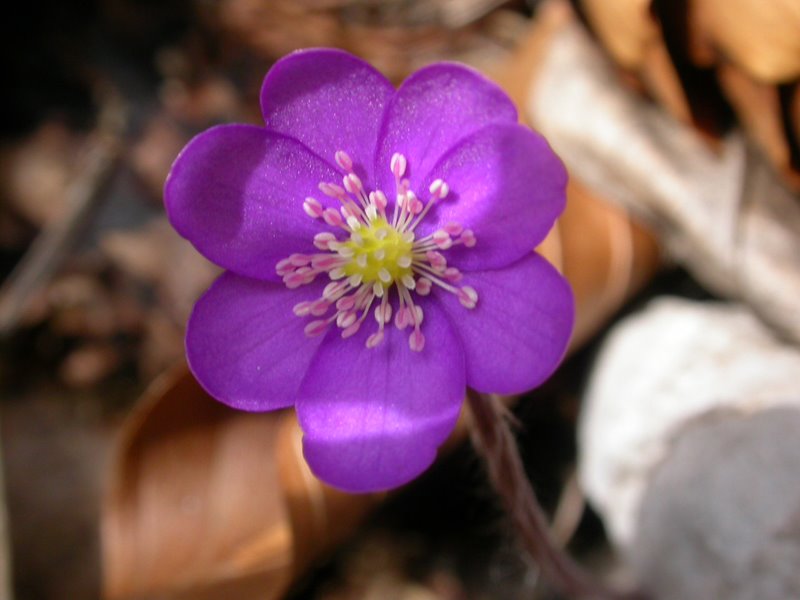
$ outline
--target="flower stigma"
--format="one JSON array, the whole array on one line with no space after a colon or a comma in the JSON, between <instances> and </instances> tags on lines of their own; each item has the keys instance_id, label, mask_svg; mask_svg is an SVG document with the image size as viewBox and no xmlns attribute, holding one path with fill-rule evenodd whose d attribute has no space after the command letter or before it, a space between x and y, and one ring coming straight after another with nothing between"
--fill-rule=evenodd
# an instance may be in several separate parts
<instances>
[{"instance_id":1,"label":"flower stigma","mask_svg":"<svg viewBox=\"0 0 800 600\"><path fill-rule=\"evenodd\" d=\"M395 178L396 198L392 209L384 192L377 190L368 193L354 171L352 159L342 150L335 152L335 161L343 173L342 184L323 182L319 183L319 192L341 203L339 209L326 208L314 197L304 199L303 208L306 214L344 232L340 237L329 231L318 233L313 240L314 246L323 252L312 254L293 254L277 263L276 270L290 290L311 283L320 274L327 274L330 280L319 299L297 303L293 310L298 317L316 317L304 327L307 336L322 335L334 322L341 330L341 337L347 338L357 333L371 311L377 323L377 330L368 337L365 344L369 349L377 346L384 338L385 326L392 322L399 330L410 329L409 346L413 351L422 351L425 345L425 337L421 330L424 314L422 307L414 301L415 296L428 296L434 286L456 295L462 305L470 310L476 306L478 295L473 287L456 285L464 277L458 269L449 265L443 252L459 244L471 249L476 243L475 233L458 223L450 223L426 236L417 239L415 231L433 206L447 197L450 187L439 178L429 186L429 198L424 202L415 196L405 175L408 160L400 153L393 154L389 166ZM390 300L393 288L397 296L396 310Z\"/></svg>"}]
</instances>

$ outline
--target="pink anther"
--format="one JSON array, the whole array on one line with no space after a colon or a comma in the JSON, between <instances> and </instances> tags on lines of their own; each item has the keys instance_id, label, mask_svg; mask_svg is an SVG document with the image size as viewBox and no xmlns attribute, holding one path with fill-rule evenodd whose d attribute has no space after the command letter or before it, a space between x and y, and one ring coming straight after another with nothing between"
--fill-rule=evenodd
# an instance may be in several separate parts
<instances>
[{"instance_id":1,"label":"pink anther","mask_svg":"<svg viewBox=\"0 0 800 600\"><path fill-rule=\"evenodd\" d=\"M382 341L384 337L384 333L383 329L379 329L378 331L370 335L367 339L365 343L366 347L371 349L379 345Z\"/></svg>"},{"instance_id":2,"label":"pink anther","mask_svg":"<svg viewBox=\"0 0 800 600\"><path fill-rule=\"evenodd\" d=\"M455 222L450 222L445 225L443 229L452 236L456 236L460 234L463 230L463 226L459 223Z\"/></svg>"},{"instance_id":3,"label":"pink anther","mask_svg":"<svg viewBox=\"0 0 800 600\"><path fill-rule=\"evenodd\" d=\"M466 247L470 248L475 246L476 242L476 237L471 229L464 230L459 239L464 245Z\"/></svg>"},{"instance_id":4,"label":"pink anther","mask_svg":"<svg viewBox=\"0 0 800 600\"><path fill-rule=\"evenodd\" d=\"M426 257L434 270L442 270L446 268L447 262L445 258L442 254L437 251L430 251L426 252Z\"/></svg>"},{"instance_id":5,"label":"pink anther","mask_svg":"<svg viewBox=\"0 0 800 600\"><path fill-rule=\"evenodd\" d=\"M293 266L297 267L301 267L310 264L311 260L311 256L296 253L289 256L289 260Z\"/></svg>"},{"instance_id":6,"label":"pink anther","mask_svg":"<svg viewBox=\"0 0 800 600\"><path fill-rule=\"evenodd\" d=\"M319 299L311 303L310 312L313 316L321 316L325 314L331 306L330 302L324 299Z\"/></svg>"},{"instance_id":7,"label":"pink anther","mask_svg":"<svg viewBox=\"0 0 800 600\"><path fill-rule=\"evenodd\" d=\"M323 218L328 225L340 227L344 225L344 220L339 212L334 209L330 208L323 211Z\"/></svg>"},{"instance_id":8,"label":"pink anther","mask_svg":"<svg viewBox=\"0 0 800 600\"><path fill-rule=\"evenodd\" d=\"M357 333L360 328L362 321L359 320L354 323L344 328L340 336L344 339L351 337Z\"/></svg>"},{"instance_id":9,"label":"pink anther","mask_svg":"<svg viewBox=\"0 0 800 600\"><path fill-rule=\"evenodd\" d=\"M458 269L453 267L448 267L450 268L445 269L443 273L443 277L448 281L453 282L457 282L463 279L463 275Z\"/></svg>"},{"instance_id":10,"label":"pink anther","mask_svg":"<svg viewBox=\"0 0 800 600\"><path fill-rule=\"evenodd\" d=\"M411 350L416 352L420 352L424 349L425 343L425 337L419 329L415 329L409 337L409 345Z\"/></svg>"},{"instance_id":11,"label":"pink anther","mask_svg":"<svg viewBox=\"0 0 800 600\"><path fill-rule=\"evenodd\" d=\"M449 192L449 186L441 179L437 179L429 186L429 191L432 195L432 199L436 200L445 198Z\"/></svg>"},{"instance_id":12,"label":"pink anther","mask_svg":"<svg viewBox=\"0 0 800 600\"><path fill-rule=\"evenodd\" d=\"M343 311L347 311L352 309L355 305L356 299L354 295L348 295L350 296L345 296L336 301L336 306L337 310Z\"/></svg>"},{"instance_id":13,"label":"pink anther","mask_svg":"<svg viewBox=\"0 0 800 600\"><path fill-rule=\"evenodd\" d=\"M396 179L402 178L406 171L407 165L407 161L405 156L399 153L394 153L391 158L390 163L390 168Z\"/></svg>"},{"instance_id":14,"label":"pink anther","mask_svg":"<svg viewBox=\"0 0 800 600\"><path fill-rule=\"evenodd\" d=\"M357 321L357 313L353 311L348 311L346 312L340 312L337 316L336 320L337 326L344 329L350 326Z\"/></svg>"},{"instance_id":15,"label":"pink anther","mask_svg":"<svg viewBox=\"0 0 800 600\"><path fill-rule=\"evenodd\" d=\"M345 171L350 172L353 168L353 164L352 160L348 154L341 150L337 150L334 155L337 165Z\"/></svg>"},{"instance_id":16,"label":"pink anther","mask_svg":"<svg viewBox=\"0 0 800 600\"><path fill-rule=\"evenodd\" d=\"M345 197L345 190L338 185L333 183L321 182L318 187L322 193L330 197L335 198L340 198Z\"/></svg>"},{"instance_id":17,"label":"pink anther","mask_svg":"<svg viewBox=\"0 0 800 600\"><path fill-rule=\"evenodd\" d=\"M379 190L370 194L370 198L379 211L384 211L388 204L388 200L386 196L382 191Z\"/></svg>"},{"instance_id":18,"label":"pink anther","mask_svg":"<svg viewBox=\"0 0 800 600\"><path fill-rule=\"evenodd\" d=\"M323 209L322 205L315 199L311 197L307 197L303 203L303 210L309 217L314 218L318 218L322 215Z\"/></svg>"},{"instance_id":19,"label":"pink anther","mask_svg":"<svg viewBox=\"0 0 800 600\"><path fill-rule=\"evenodd\" d=\"M294 268L289 258L286 258L279 261L276 265L276 272L278 276L283 276L294 271Z\"/></svg>"},{"instance_id":20,"label":"pink anther","mask_svg":"<svg viewBox=\"0 0 800 600\"><path fill-rule=\"evenodd\" d=\"M392 308L390 304L386 303L380 305L375 308L374 315L376 320L379 324L384 323L389 323L391 320L392 312Z\"/></svg>"},{"instance_id":21,"label":"pink anther","mask_svg":"<svg viewBox=\"0 0 800 600\"><path fill-rule=\"evenodd\" d=\"M401 330L405 329L408 325L412 324L411 317L410 313L407 307L404 306L399 308L395 314L394 323L396 328Z\"/></svg>"},{"instance_id":22,"label":"pink anther","mask_svg":"<svg viewBox=\"0 0 800 600\"><path fill-rule=\"evenodd\" d=\"M336 281L332 281L327 284L323 290L322 297L328 300L332 301L336 300L347 286L346 282Z\"/></svg>"},{"instance_id":23,"label":"pink anther","mask_svg":"<svg viewBox=\"0 0 800 600\"><path fill-rule=\"evenodd\" d=\"M325 332L329 323L329 320L316 320L307 324L304 329L305 334L310 337L314 337L320 335Z\"/></svg>"},{"instance_id":24,"label":"pink anther","mask_svg":"<svg viewBox=\"0 0 800 600\"><path fill-rule=\"evenodd\" d=\"M472 287L468 286L464 286L458 290L457 295L460 303L467 308L471 309L475 307L477 303L478 297L477 293Z\"/></svg>"},{"instance_id":25,"label":"pink anther","mask_svg":"<svg viewBox=\"0 0 800 600\"><path fill-rule=\"evenodd\" d=\"M416 287L415 291L421 296L425 296L429 295L432 287L432 282L428 279L423 277L418 279L416 283Z\"/></svg>"},{"instance_id":26,"label":"pink anther","mask_svg":"<svg viewBox=\"0 0 800 600\"><path fill-rule=\"evenodd\" d=\"M313 257L311 263L312 267L316 269L327 270L342 261L341 258L335 254L318 254Z\"/></svg>"},{"instance_id":27,"label":"pink anther","mask_svg":"<svg viewBox=\"0 0 800 600\"><path fill-rule=\"evenodd\" d=\"M363 191L363 185L360 179L356 174L351 172L346 175L343 179L343 183L345 188L349 193L357 195Z\"/></svg>"},{"instance_id":28,"label":"pink anther","mask_svg":"<svg viewBox=\"0 0 800 600\"><path fill-rule=\"evenodd\" d=\"M294 289L301 286L305 284L305 278L304 274L300 274L293 272L282 277L287 288Z\"/></svg>"},{"instance_id":29,"label":"pink anther","mask_svg":"<svg viewBox=\"0 0 800 600\"><path fill-rule=\"evenodd\" d=\"M337 240L334 234L330 232L323 232L315 235L314 238L314 244L318 249L323 250L330 250L330 242L336 242Z\"/></svg>"},{"instance_id":30,"label":"pink anther","mask_svg":"<svg viewBox=\"0 0 800 600\"><path fill-rule=\"evenodd\" d=\"M452 240L449 233L443 229L438 229L432 236L432 238L437 247L443 250L449 249L452 245Z\"/></svg>"},{"instance_id":31,"label":"pink anther","mask_svg":"<svg viewBox=\"0 0 800 600\"><path fill-rule=\"evenodd\" d=\"M311 309L313 303L309 301L304 301L297 304L293 307L293 313L299 317L306 316L310 313Z\"/></svg>"}]
</instances>

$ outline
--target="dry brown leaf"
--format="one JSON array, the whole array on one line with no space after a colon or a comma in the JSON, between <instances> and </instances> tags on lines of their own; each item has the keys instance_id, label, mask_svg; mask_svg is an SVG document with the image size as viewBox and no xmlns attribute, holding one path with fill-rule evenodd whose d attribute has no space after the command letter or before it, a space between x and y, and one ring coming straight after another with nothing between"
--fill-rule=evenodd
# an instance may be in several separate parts
<instances>
[{"instance_id":1,"label":"dry brown leaf","mask_svg":"<svg viewBox=\"0 0 800 600\"><path fill-rule=\"evenodd\" d=\"M138 281L155 287L163 309L177 323L183 323L187 320L196 299L209 286L220 270L200 255L189 242L179 236L164 218L158 218L139 229L131 231L115 231L108 234L100 241L100 246L115 266Z\"/></svg>"},{"instance_id":2,"label":"dry brown leaf","mask_svg":"<svg viewBox=\"0 0 800 600\"><path fill-rule=\"evenodd\" d=\"M111 343L106 341L100 342L91 341L83 344L71 351L61 364L59 368L60 379L72 388L89 388L110 374L120 363L121 357L116 347Z\"/></svg>"},{"instance_id":3,"label":"dry brown leaf","mask_svg":"<svg viewBox=\"0 0 800 600\"><path fill-rule=\"evenodd\" d=\"M85 139L71 132L62 123L46 122L25 140L2 150L0 174L3 195L17 213L39 228L65 214L68 186L73 179L83 154Z\"/></svg>"},{"instance_id":4,"label":"dry brown leaf","mask_svg":"<svg viewBox=\"0 0 800 600\"><path fill-rule=\"evenodd\" d=\"M129 155L129 165L146 188L151 197L161 203L164 182L175 158L186 143L187 138L174 123L162 114L150 120L146 126L143 133L131 149Z\"/></svg>"},{"instance_id":5,"label":"dry brown leaf","mask_svg":"<svg viewBox=\"0 0 800 600\"><path fill-rule=\"evenodd\" d=\"M650 0L582 0L581 5L595 32L614 58L625 69L638 70L644 66L648 46L658 40L660 36L658 26L650 12Z\"/></svg>"},{"instance_id":6,"label":"dry brown leaf","mask_svg":"<svg viewBox=\"0 0 800 600\"><path fill-rule=\"evenodd\" d=\"M775 84L800 79L800 2L793 0L695 0L699 17L710 38L735 64L743 69L752 77L764 83Z\"/></svg>"},{"instance_id":7,"label":"dry brown leaf","mask_svg":"<svg viewBox=\"0 0 800 600\"><path fill-rule=\"evenodd\" d=\"M647 91L678 120L695 125L713 147L718 147L720 137L734 121L730 108L749 136L763 151L791 187L800 189L800 139L796 118L792 118L791 91L800 76L800 3L795 0L778 0L767 2L751 0L687 0L680 2L653 0L573 0L581 7L588 23L608 52L625 72L623 80Z\"/></svg>"},{"instance_id":8,"label":"dry brown leaf","mask_svg":"<svg viewBox=\"0 0 800 600\"><path fill-rule=\"evenodd\" d=\"M771 161L782 169L789 169L789 151L783 127L781 106L778 89L773 85L758 82L741 70L728 63L720 65L718 71L719 79L727 97L732 104L743 126L759 146L764 149Z\"/></svg>"},{"instance_id":9,"label":"dry brown leaf","mask_svg":"<svg viewBox=\"0 0 800 600\"><path fill-rule=\"evenodd\" d=\"M237 412L209 398L184 366L158 380L124 427L103 510L102 531L105 593L108 598L234 598L238 600L279 598L296 572L331 547L357 524L376 500L377 496L349 496L324 486L307 470L299 451L300 434L292 412L252 413Z\"/></svg>"}]
</instances>

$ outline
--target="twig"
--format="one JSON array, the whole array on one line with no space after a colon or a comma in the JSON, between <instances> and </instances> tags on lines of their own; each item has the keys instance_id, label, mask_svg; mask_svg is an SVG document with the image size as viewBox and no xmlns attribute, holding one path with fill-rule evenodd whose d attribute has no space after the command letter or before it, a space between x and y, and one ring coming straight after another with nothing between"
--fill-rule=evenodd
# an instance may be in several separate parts
<instances>
[{"instance_id":1,"label":"twig","mask_svg":"<svg viewBox=\"0 0 800 600\"><path fill-rule=\"evenodd\" d=\"M645 596L638 592L617 591L606 587L595 579L558 547L550 532L545 515L527 478L509 422L508 411L497 396L481 394L470 390L467 395L472 417L472 434L473 444L485 460L490 480L501 499L524 548L539 567L544 578L557 590L569 598L605 600L645 600Z\"/></svg>"},{"instance_id":2,"label":"twig","mask_svg":"<svg viewBox=\"0 0 800 600\"><path fill-rule=\"evenodd\" d=\"M77 179L71 183L67 192L68 213L65 217L48 222L0 289L0 337L8 336L15 329L31 298L45 284L67 257L103 198L106 186L115 170L122 151L120 137L125 124L124 110L117 98L111 97L101 113L99 134L87 156L86 163Z\"/></svg>"}]
</instances>

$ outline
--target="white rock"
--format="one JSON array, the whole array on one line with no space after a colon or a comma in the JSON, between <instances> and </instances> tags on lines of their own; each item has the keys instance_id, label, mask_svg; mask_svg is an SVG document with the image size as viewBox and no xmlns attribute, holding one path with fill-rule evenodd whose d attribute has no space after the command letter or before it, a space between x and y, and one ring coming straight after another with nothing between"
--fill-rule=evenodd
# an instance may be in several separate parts
<instances>
[{"instance_id":1,"label":"white rock","mask_svg":"<svg viewBox=\"0 0 800 600\"><path fill-rule=\"evenodd\" d=\"M775 339L772 333L744 307L716 302L703 303L670 298L655 301L642 313L627 318L614 329L602 348L589 383L579 433L581 482L590 500L602 515L612 539L624 549L631 549L642 497L654 469L669 453L672 439L688 422L714 410L723 409L751 413L778 406L800 407L800 350Z\"/></svg>"}]
</instances>

